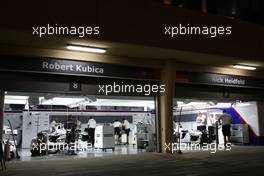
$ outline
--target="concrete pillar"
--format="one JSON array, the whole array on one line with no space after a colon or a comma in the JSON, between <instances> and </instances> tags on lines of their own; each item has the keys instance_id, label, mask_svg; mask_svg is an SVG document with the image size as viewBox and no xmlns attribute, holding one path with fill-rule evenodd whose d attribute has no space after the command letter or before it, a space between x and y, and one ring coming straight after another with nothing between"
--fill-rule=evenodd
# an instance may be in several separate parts
<instances>
[{"instance_id":1,"label":"concrete pillar","mask_svg":"<svg viewBox=\"0 0 264 176\"><path fill-rule=\"evenodd\" d=\"M173 141L173 121L172 123L173 115L173 99L175 90L175 86L176 70L175 65L172 61L168 60L162 69L161 74L161 84L167 85L166 86L166 91L160 95L159 109L160 117L160 132L161 152L164 153L171 153L171 150L165 146L171 144Z\"/></svg>"},{"instance_id":2,"label":"concrete pillar","mask_svg":"<svg viewBox=\"0 0 264 176\"><path fill-rule=\"evenodd\" d=\"M3 124L4 120L3 122L4 118L3 120L4 115L4 111L3 113L4 107L4 95L5 97L4 91L0 90L0 141L2 141L3 135Z\"/></svg>"}]
</instances>

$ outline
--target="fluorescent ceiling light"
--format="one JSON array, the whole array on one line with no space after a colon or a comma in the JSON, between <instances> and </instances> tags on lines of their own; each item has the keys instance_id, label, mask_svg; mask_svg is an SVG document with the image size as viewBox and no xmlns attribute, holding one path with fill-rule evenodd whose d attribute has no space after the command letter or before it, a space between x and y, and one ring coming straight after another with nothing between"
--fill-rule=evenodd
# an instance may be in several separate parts
<instances>
[{"instance_id":1,"label":"fluorescent ceiling light","mask_svg":"<svg viewBox=\"0 0 264 176\"><path fill-rule=\"evenodd\" d=\"M103 48L93 47L88 46L76 45L69 45L71 44L67 45L67 49L77 51L89 52L96 53L105 53L106 51L107 50Z\"/></svg>"},{"instance_id":2,"label":"fluorescent ceiling light","mask_svg":"<svg viewBox=\"0 0 264 176\"><path fill-rule=\"evenodd\" d=\"M231 107L232 103L219 103L216 105L211 107L214 108L227 108Z\"/></svg>"},{"instance_id":3,"label":"fluorescent ceiling light","mask_svg":"<svg viewBox=\"0 0 264 176\"><path fill-rule=\"evenodd\" d=\"M26 100L30 97L26 96L15 96L11 95L7 95L6 94L5 99L16 100Z\"/></svg>"},{"instance_id":4,"label":"fluorescent ceiling light","mask_svg":"<svg viewBox=\"0 0 264 176\"><path fill-rule=\"evenodd\" d=\"M56 97L45 101L44 99L41 104L46 105L64 105L68 106L73 104L77 104L85 100L84 98L66 98Z\"/></svg>"},{"instance_id":5,"label":"fluorescent ceiling light","mask_svg":"<svg viewBox=\"0 0 264 176\"><path fill-rule=\"evenodd\" d=\"M218 103L215 105L214 105L208 102L211 102L209 101L207 102L191 102L188 104L183 104L179 105L178 110L182 107L184 111L190 110L188 111L194 111L202 109L215 108L227 108L231 107L231 103Z\"/></svg>"},{"instance_id":6,"label":"fluorescent ceiling light","mask_svg":"<svg viewBox=\"0 0 264 176\"><path fill-rule=\"evenodd\" d=\"M256 67L244 65L240 65L237 64L233 65L234 68L248 70L256 70Z\"/></svg>"},{"instance_id":7,"label":"fluorescent ceiling light","mask_svg":"<svg viewBox=\"0 0 264 176\"><path fill-rule=\"evenodd\" d=\"M28 96L18 96L6 95L5 98L4 103L7 104L26 104L28 99Z\"/></svg>"},{"instance_id":8,"label":"fluorescent ceiling light","mask_svg":"<svg viewBox=\"0 0 264 176\"><path fill-rule=\"evenodd\" d=\"M54 97L54 98L47 100L43 100L41 104L46 105L64 105L72 107L76 107L76 105L80 105L99 106L119 106L138 107L148 107L154 109L155 105L154 106L154 101L150 100L128 100L110 99L98 99L94 102L93 103L90 99L84 98L68 98L58 97Z\"/></svg>"},{"instance_id":9,"label":"fluorescent ceiling light","mask_svg":"<svg viewBox=\"0 0 264 176\"><path fill-rule=\"evenodd\" d=\"M136 107L148 107L154 109L155 105L153 100L136 100L114 99L97 99L97 101L89 103L86 105L95 106L119 106Z\"/></svg>"}]
</instances>

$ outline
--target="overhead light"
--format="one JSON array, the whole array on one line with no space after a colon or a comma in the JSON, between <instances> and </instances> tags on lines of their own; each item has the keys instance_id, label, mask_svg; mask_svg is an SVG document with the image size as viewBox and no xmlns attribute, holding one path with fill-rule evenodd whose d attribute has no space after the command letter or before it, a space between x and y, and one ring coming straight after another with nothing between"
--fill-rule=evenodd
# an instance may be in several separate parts
<instances>
[{"instance_id":1,"label":"overhead light","mask_svg":"<svg viewBox=\"0 0 264 176\"><path fill-rule=\"evenodd\" d=\"M136 107L148 107L152 109L154 109L154 102L151 100L131 100L121 99L123 100L117 99L98 99L94 102L90 102L89 105L96 106L119 106Z\"/></svg>"},{"instance_id":2,"label":"overhead light","mask_svg":"<svg viewBox=\"0 0 264 176\"><path fill-rule=\"evenodd\" d=\"M6 95L5 98L4 103L7 104L26 104L28 100L29 97L27 96L18 96Z\"/></svg>"},{"instance_id":3,"label":"overhead light","mask_svg":"<svg viewBox=\"0 0 264 176\"><path fill-rule=\"evenodd\" d=\"M233 65L234 68L248 70L256 70L256 67L244 65L240 65L237 64Z\"/></svg>"},{"instance_id":4,"label":"overhead light","mask_svg":"<svg viewBox=\"0 0 264 176\"><path fill-rule=\"evenodd\" d=\"M94 53L105 53L106 51L106 49L102 48L94 47L79 45L74 45L68 44L67 47L67 49L77 51L89 52Z\"/></svg>"},{"instance_id":5,"label":"overhead light","mask_svg":"<svg viewBox=\"0 0 264 176\"><path fill-rule=\"evenodd\" d=\"M66 106L73 104L77 104L77 103L85 101L85 99L83 98L68 98L58 97L54 97L54 98L44 101L41 102L41 104L46 105L68 105Z\"/></svg>"}]
</instances>

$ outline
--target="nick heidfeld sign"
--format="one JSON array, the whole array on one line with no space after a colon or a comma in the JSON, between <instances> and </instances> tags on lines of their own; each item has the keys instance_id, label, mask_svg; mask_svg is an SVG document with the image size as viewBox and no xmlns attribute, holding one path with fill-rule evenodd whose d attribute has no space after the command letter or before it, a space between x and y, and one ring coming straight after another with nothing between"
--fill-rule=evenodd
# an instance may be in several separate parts
<instances>
[{"instance_id":1,"label":"nick heidfeld sign","mask_svg":"<svg viewBox=\"0 0 264 176\"><path fill-rule=\"evenodd\" d=\"M246 85L246 80L242 78L225 77L222 76L222 75L220 76L212 76L212 81L213 83L224 84L238 85L242 85L242 86Z\"/></svg>"},{"instance_id":2,"label":"nick heidfeld sign","mask_svg":"<svg viewBox=\"0 0 264 176\"><path fill-rule=\"evenodd\" d=\"M231 86L242 86L242 87L246 86L250 86L251 80L249 80L249 78L239 76L229 75L219 74L205 73L200 75L200 82L222 85ZM194 78L194 80L198 81L198 78Z\"/></svg>"},{"instance_id":3,"label":"nick heidfeld sign","mask_svg":"<svg viewBox=\"0 0 264 176\"><path fill-rule=\"evenodd\" d=\"M187 80L188 83L198 84L217 85L222 86L241 87L259 88L263 89L264 87L264 80L262 79L257 78L240 76L232 75L221 74L211 73L206 73L188 72L178 71L176 75L183 78Z\"/></svg>"}]
</instances>

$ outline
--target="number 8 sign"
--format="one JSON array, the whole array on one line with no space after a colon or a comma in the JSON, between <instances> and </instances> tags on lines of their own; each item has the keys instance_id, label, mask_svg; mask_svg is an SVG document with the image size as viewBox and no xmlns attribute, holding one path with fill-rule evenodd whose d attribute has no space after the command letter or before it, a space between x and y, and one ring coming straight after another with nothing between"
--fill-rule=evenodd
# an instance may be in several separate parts
<instances>
[{"instance_id":1,"label":"number 8 sign","mask_svg":"<svg viewBox=\"0 0 264 176\"><path fill-rule=\"evenodd\" d=\"M77 82L74 82L70 83L70 91L81 91L81 84Z\"/></svg>"}]
</instances>

